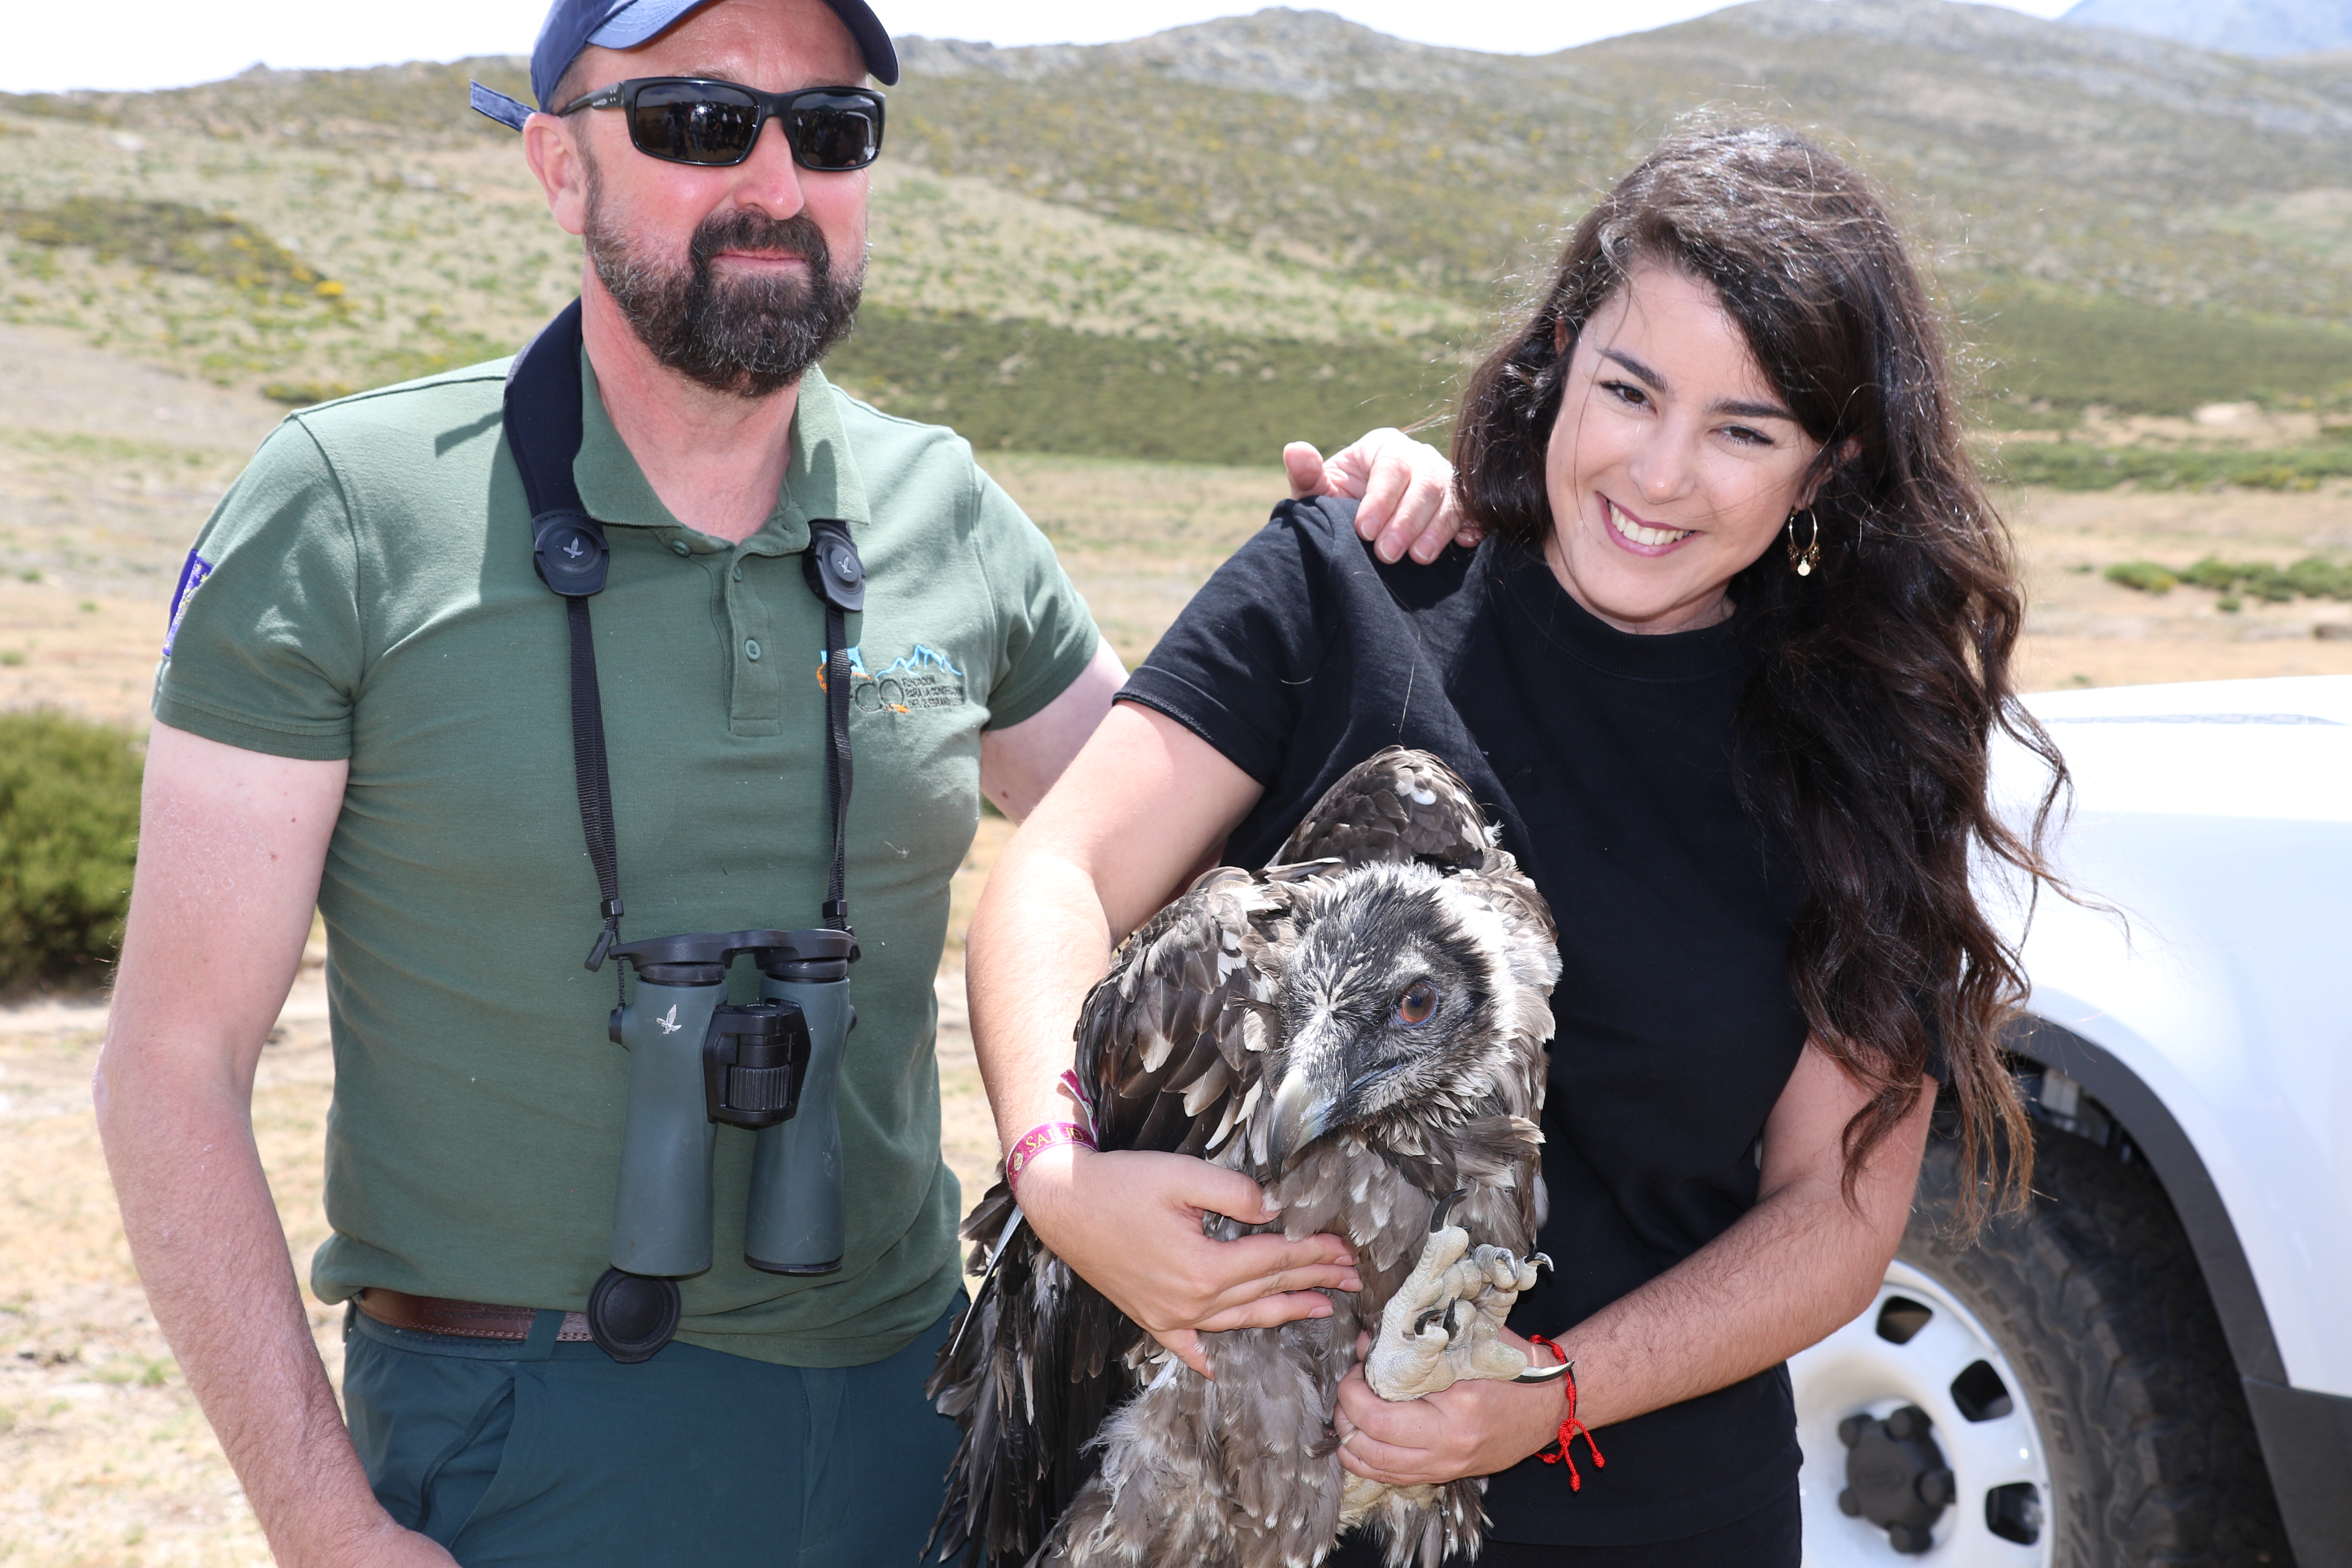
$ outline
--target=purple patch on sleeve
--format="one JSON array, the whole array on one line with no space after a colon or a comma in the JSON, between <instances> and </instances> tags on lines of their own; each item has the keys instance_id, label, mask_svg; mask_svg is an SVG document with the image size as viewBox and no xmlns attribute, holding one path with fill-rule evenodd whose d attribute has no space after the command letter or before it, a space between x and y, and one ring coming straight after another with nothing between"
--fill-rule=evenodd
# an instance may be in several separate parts
<instances>
[{"instance_id":1,"label":"purple patch on sleeve","mask_svg":"<svg viewBox=\"0 0 2352 1568\"><path fill-rule=\"evenodd\" d=\"M174 591L162 652L165 658L171 657L174 639L188 603L213 570L213 565L192 550L187 557Z\"/></svg>"}]
</instances>

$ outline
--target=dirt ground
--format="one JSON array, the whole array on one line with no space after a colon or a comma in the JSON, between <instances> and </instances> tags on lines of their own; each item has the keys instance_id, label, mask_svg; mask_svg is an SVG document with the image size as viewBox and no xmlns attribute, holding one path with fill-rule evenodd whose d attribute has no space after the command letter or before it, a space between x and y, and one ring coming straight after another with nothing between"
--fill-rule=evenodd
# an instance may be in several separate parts
<instances>
[{"instance_id":1,"label":"dirt ground","mask_svg":"<svg viewBox=\"0 0 2352 1568\"><path fill-rule=\"evenodd\" d=\"M44 1003L0 1009L0 1565L246 1564L268 1560L237 1488L146 1310L118 1228L86 1089L104 1022L100 1005ZM142 728L166 603L181 559L208 509L282 412L269 404L92 352L63 335L0 325L0 709L47 705ZM2016 493L2001 498L2021 541L2032 605L2021 673L2027 689L2352 671L2352 636L2318 637L2319 627L2352 628L2352 605L2305 602L2221 612L2212 595L2185 587L2154 598L2104 581L2105 565L2140 558L2181 566L2209 552L2275 561L2352 551L2352 485L2309 493ZM1115 647L1132 664L1209 571L1261 521L1280 483L1275 471L992 455L987 465L1051 535ZM255 1125L299 1266L324 1234L319 1164L332 1075L316 966L305 971L261 1068ZM955 886L952 933L939 981L945 1152L973 1199L996 1152L963 1016L961 931L1010 824L990 816ZM334 1314L314 1303L313 1320L331 1370L341 1363Z\"/></svg>"}]
</instances>

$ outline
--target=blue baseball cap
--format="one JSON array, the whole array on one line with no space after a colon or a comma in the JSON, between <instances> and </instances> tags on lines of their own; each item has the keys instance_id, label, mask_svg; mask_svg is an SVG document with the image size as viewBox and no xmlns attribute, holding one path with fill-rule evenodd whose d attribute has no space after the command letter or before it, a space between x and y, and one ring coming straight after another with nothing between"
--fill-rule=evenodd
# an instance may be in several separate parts
<instances>
[{"instance_id":1,"label":"blue baseball cap","mask_svg":"<svg viewBox=\"0 0 2352 1568\"><path fill-rule=\"evenodd\" d=\"M583 48L591 45L623 50L642 45L710 0L553 0L531 55L531 87L541 108L552 112L557 84ZM865 0L825 0L856 42L869 73L884 85L896 85L899 72L895 49L886 29ZM491 118L520 129L530 108L477 83L472 85L472 107Z\"/></svg>"}]
</instances>

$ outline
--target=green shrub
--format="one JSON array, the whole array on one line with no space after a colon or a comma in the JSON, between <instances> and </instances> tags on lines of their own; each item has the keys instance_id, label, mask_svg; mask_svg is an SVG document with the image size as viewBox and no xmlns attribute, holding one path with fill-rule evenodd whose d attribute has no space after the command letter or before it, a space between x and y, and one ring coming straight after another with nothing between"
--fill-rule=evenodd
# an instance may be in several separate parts
<instances>
[{"instance_id":1,"label":"green shrub","mask_svg":"<svg viewBox=\"0 0 2352 1568\"><path fill-rule=\"evenodd\" d=\"M228 214L216 214L182 203L75 196L48 208L0 207L0 227L28 242L50 247L88 247L102 260L122 259L142 266L209 278L248 293L311 288L320 282L319 274L255 226Z\"/></svg>"},{"instance_id":2,"label":"green shrub","mask_svg":"<svg viewBox=\"0 0 2352 1568\"><path fill-rule=\"evenodd\" d=\"M1337 344L1244 337L1208 331L1150 339L1108 337L1046 324L913 312L867 305L855 332L825 363L827 378L890 414L951 426L977 448L1272 466L1286 440L1307 440L1330 452L1376 426L1405 426L1450 415L1454 384L1466 366L1441 342Z\"/></svg>"},{"instance_id":3,"label":"green shrub","mask_svg":"<svg viewBox=\"0 0 2352 1568\"><path fill-rule=\"evenodd\" d=\"M2140 561L2116 563L2108 567L2104 574L2105 580L2137 591L2158 595L2168 593L2180 581L2171 571L2153 563Z\"/></svg>"},{"instance_id":4,"label":"green shrub","mask_svg":"<svg viewBox=\"0 0 2352 1568\"><path fill-rule=\"evenodd\" d=\"M2299 560L2284 569L2284 578L2296 591L2308 597L2352 600L2352 563L2335 562L2315 555Z\"/></svg>"},{"instance_id":5,"label":"green shrub","mask_svg":"<svg viewBox=\"0 0 2352 1568\"><path fill-rule=\"evenodd\" d=\"M261 386L261 395L268 399L290 405L308 406L332 401L350 395L355 389L347 383L303 379L274 381Z\"/></svg>"},{"instance_id":6,"label":"green shrub","mask_svg":"<svg viewBox=\"0 0 2352 1568\"><path fill-rule=\"evenodd\" d=\"M101 980L121 941L135 852L142 763L132 737L123 731L45 711L0 715L0 992L37 984L91 985Z\"/></svg>"},{"instance_id":7,"label":"green shrub","mask_svg":"<svg viewBox=\"0 0 2352 1568\"><path fill-rule=\"evenodd\" d=\"M2227 486L2277 490L2309 490L2326 479L2352 476L2352 447L2324 447L2266 452L2204 448L2116 447L2063 441L2009 443L1992 464L1995 478L2015 484L2042 484L2066 490L2105 490L2128 481L2154 490Z\"/></svg>"},{"instance_id":8,"label":"green shrub","mask_svg":"<svg viewBox=\"0 0 2352 1568\"><path fill-rule=\"evenodd\" d=\"M2209 555L2179 573L2179 580L2227 595L2242 592L2270 603L2286 603L2297 596L2352 600L2352 563L2335 562L2317 555L2303 558L2284 568L2258 561L2233 563Z\"/></svg>"}]
</instances>

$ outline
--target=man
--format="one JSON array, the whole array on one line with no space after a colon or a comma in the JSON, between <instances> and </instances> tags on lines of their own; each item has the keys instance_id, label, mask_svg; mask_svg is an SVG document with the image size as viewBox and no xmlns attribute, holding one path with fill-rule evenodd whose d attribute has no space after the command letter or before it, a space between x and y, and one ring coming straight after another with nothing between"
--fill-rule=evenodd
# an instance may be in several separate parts
<instances>
[{"instance_id":1,"label":"man","mask_svg":"<svg viewBox=\"0 0 2352 1568\"><path fill-rule=\"evenodd\" d=\"M1040 536L950 433L887 417L841 396L814 366L854 314L865 257L866 176L833 122L779 105L747 149L645 139L641 114L574 100L635 78L709 78L774 93L897 79L888 36L861 0L556 0L535 56L525 151L560 225L584 237L577 490L611 539L611 578L593 607L627 937L818 923L828 867L823 608L802 579L812 519L845 519L869 575L864 614L848 617L855 774L846 879L864 957L852 972L859 1016L840 1084L848 1239L840 1269L810 1279L758 1272L740 1259L749 1135L719 1129L716 1265L686 1283L678 1338L643 1364L622 1365L583 1338L577 1316L609 1253L627 1056L604 1038L613 980L582 969L600 897L575 808L564 605L531 572L531 517L502 416L503 365L484 365L295 415L263 446L191 553L158 678L137 883L96 1099L130 1240L155 1310L282 1563L910 1562L929 1522L954 1434L919 1391L958 1297L957 1185L940 1160L931 994L947 893L985 792L1016 817L1041 795L1105 711L1124 676ZM315 1290L347 1312L349 1433L312 1342L249 1124L255 1063L297 965L315 904L327 919L337 1080ZM1452 531L1441 468L1391 434L1324 467L1307 447L1287 453L1295 489L1370 488L1383 554L1433 555ZM1282 1263L1235 1255L1236 1288Z\"/></svg>"}]
</instances>

